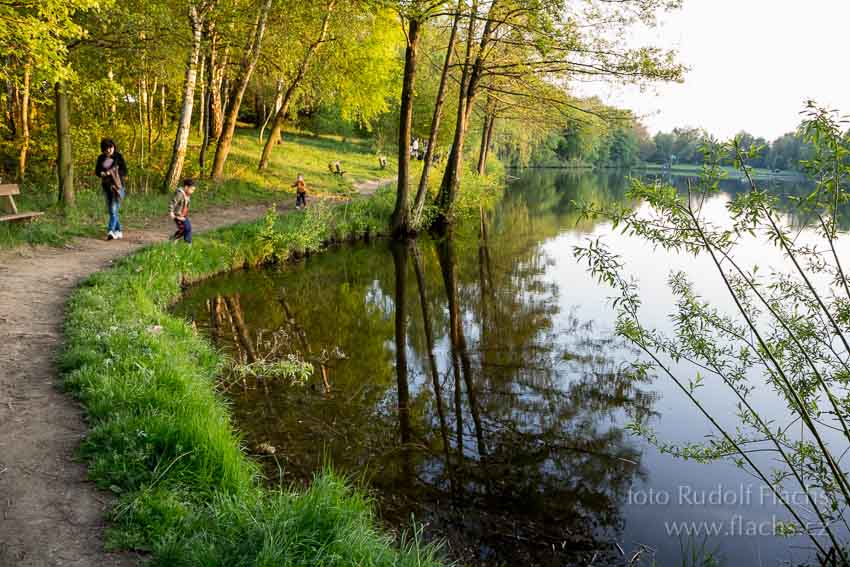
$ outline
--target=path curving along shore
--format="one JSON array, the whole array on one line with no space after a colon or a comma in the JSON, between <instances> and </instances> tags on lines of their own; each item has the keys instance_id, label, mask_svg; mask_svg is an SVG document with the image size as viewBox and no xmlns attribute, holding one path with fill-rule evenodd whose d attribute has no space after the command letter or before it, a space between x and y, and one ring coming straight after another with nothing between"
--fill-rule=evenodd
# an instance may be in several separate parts
<instances>
[{"instance_id":1,"label":"path curving along shore","mask_svg":"<svg viewBox=\"0 0 850 567\"><path fill-rule=\"evenodd\" d=\"M78 239L64 248L22 248L0 252L0 567L112 567L138 565L139 557L134 554L105 552L103 542L107 511L111 502L109 494L98 490L86 480L86 468L73 456L86 432L84 415L78 403L63 391L55 362L62 349L62 327L66 303L76 286L90 274L108 268L113 261L152 243L162 241L173 231L173 223L165 220L143 231L128 230L124 240L107 242L93 239ZM258 219L265 214L268 205L254 205L202 213L192 219L197 231L209 230L230 224ZM369 194L394 180L354 184L360 194Z\"/></svg>"}]
</instances>

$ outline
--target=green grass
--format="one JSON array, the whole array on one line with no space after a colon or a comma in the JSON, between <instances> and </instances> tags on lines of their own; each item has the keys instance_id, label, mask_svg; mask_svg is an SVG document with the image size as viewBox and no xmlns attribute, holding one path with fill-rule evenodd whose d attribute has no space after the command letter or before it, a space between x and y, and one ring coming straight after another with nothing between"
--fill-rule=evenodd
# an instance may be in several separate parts
<instances>
[{"instance_id":1,"label":"green grass","mask_svg":"<svg viewBox=\"0 0 850 567\"><path fill-rule=\"evenodd\" d=\"M255 130L243 129L238 131L226 167L226 178L220 185L201 180L197 196L193 201L193 214L202 214L207 210L241 205L269 203L295 197L291 185L298 173L303 173L312 194L349 194L356 182L394 177L397 171L391 155L386 170L379 169L378 161L367 140L353 139L344 140L330 136L314 136L302 133L286 133L284 143L275 147L269 167L264 173L256 170L261 148ZM42 244L58 246L77 236L101 236L105 231L107 216L98 178L90 174L94 164L77 163L76 167L77 185L77 204L74 211L66 216L56 202L57 192L53 181L23 183L21 196L16 199L21 211L45 211L46 215L30 223L0 223L0 249L26 244ZM162 144L156 152L148 157L145 169L138 168L138 157L125 152L130 172L128 183L128 197L122 205L121 218L125 231L142 228L159 219L165 218L171 194L163 194L159 190L168 159L166 144ZM198 140L192 139L184 171L185 176L197 176ZM330 173L327 164L339 159L347 174L341 178ZM207 158L209 169L213 154L211 150Z\"/></svg>"},{"instance_id":2,"label":"green grass","mask_svg":"<svg viewBox=\"0 0 850 567\"><path fill-rule=\"evenodd\" d=\"M80 450L97 485L119 496L112 513L107 545L149 551L153 566L340 566L344 565L405 566L437 565L435 549L410 541L395 541L378 528L369 500L331 472L320 473L307 491L265 489L256 466L241 450L240 439L231 424L226 404L215 388L215 380L224 362L221 356L184 321L168 314L166 307L182 293L181 285L216 273L290 257L294 252L317 251L326 240L377 231L386 225L395 198L392 190L381 191L374 197L338 207L312 206L305 214L269 215L264 221L237 225L198 236L193 246L168 243L152 246L119 261L114 268L91 276L70 300L65 327L67 349L60 360L67 387L84 403L91 430Z\"/></svg>"}]
</instances>

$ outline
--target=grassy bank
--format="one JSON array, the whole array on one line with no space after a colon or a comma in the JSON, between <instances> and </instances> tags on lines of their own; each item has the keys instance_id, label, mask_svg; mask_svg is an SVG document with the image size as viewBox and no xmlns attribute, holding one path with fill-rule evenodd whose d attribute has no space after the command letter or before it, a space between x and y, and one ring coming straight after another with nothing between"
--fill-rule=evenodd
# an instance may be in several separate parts
<instances>
[{"instance_id":1,"label":"grassy bank","mask_svg":"<svg viewBox=\"0 0 850 567\"><path fill-rule=\"evenodd\" d=\"M645 163L632 168L637 171L660 172L668 172L673 175L689 175L698 176L703 173L703 165L681 164L673 165L671 169L659 164ZM777 172L764 168L752 168L751 172L754 179L765 180L785 180L790 181L805 180L806 176L798 172L785 170ZM738 179L744 177L742 171L730 166L724 166L723 168L729 179Z\"/></svg>"},{"instance_id":2,"label":"grassy bank","mask_svg":"<svg viewBox=\"0 0 850 567\"><path fill-rule=\"evenodd\" d=\"M409 542L399 545L377 528L368 500L330 472L319 475L307 492L263 489L256 465L243 454L225 404L215 389L215 379L224 363L221 356L184 321L167 314L167 306L180 295L182 284L228 270L289 258L295 253L316 251L327 241L344 236L357 237L385 226L393 203L393 192L384 190L370 200L362 199L340 207L316 206L304 214L270 215L262 222L239 225L198 236L193 246L166 244L153 246L121 261L111 270L93 275L75 294L68 307L66 326L67 349L61 360L67 386L86 406L91 431L81 448L92 479L101 487L118 495L107 542L111 547L149 550L153 565L434 565L433 550Z\"/></svg>"},{"instance_id":3,"label":"grassy bank","mask_svg":"<svg viewBox=\"0 0 850 567\"><path fill-rule=\"evenodd\" d=\"M303 173L312 192L319 194L349 194L357 182L394 177L397 169L391 155L387 169L382 170L368 140L347 139L331 136L315 136L305 133L287 132L283 143L275 147L270 166L265 172L257 171L257 161L262 149L255 130L244 129L237 132L226 170L227 179L217 185L201 180L199 196L193 203L193 211L202 214L205 210L294 199L294 190L290 187L298 173ZM57 190L53 178L31 180L21 185L21 197L17 199L21 211L46 211L45 216L31 223L22 224L0 223L0 248L29 244L61 245L74 236L99 236L104 235L107 217L99 180L92 175L94 164L76 163L77 206L71 214L65 215L56 202ZM129 166L128 197L122 205L121 216L125 231L142 228L155 221L165 218L171 193L161 193L162 172L168 168L167 143L146 157L145 168L139 167L141 156L136 156L123 147L118 139L119 149L123 150ZM184 171L186 176L196 176L199 171L196 142L190 149ZM328 171L328 162L340 161L346 173L342 178ZM206 160L213 160L211 152Z\"/></svg>"}]
</instances>

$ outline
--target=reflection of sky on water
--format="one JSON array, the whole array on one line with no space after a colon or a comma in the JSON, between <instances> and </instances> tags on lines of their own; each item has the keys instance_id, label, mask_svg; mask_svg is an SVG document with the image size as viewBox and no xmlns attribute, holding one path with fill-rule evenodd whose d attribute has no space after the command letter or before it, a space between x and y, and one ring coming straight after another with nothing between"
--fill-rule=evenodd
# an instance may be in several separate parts
<instances>
[{"instance_id":1,"label":"reflection of sky on water","mask_svg":"<svg viewBox=\"0 0 850 567\"><path fill-rule=\"evenodd\" d=\"M669 331L672 303L666 280L672 270L686 270L700 296L720 306L732 307L718 275L706 258L669 254L612 231L611 226L579 219L570 201L617 203L623 201L627 180L617 175L559 175L531 174L513 185L487 225L488 235L462 234L449 246L422 240L416 253L392 251L384 244L335 250L278 273L236 274L194 288L179 309L209 331L211 298L239 294L248 335L282 329L300 355L339 348L347 356L323 363L333 391L323 394L320 381L302 392L262 384L233 397L235 418L253 442L270 441L279 446L289 479L308 478L328 455L343 472L369 477L385 519L400 525L412 513L427 524L427 534L448 538L455 556L480 563L585 564L600 549L609 562L618 560L613 540L629 552L650 545L660 565L678 564L683 542L668 533L665 523L719 521L723 531L745 532L749 522L767 522L787 515L771 502L763 502L756 480L727 462L703 465L662 455L623 429L628 422L645 418L663 441L694 441L711 431L706 421L665 376L645 384L623 375L621 364L635 359L635 351L612 336L614 319L608 299L612 291L596 283L573 257L573 247L600 236L625 259L627 271L639 278L645 324ZM770 564L789 557L788 544L802 541L738 535L712 539L707 545L735 564ZM748 236L735 256L743 265L780 266L781 253ZM734 420L732 394L710 379L698 394L724 424ZM785 407L764 388L754 394L755 405L768 415L781 418ZM393 332L399 289L394 286L401 269L405 275L403 288L405 325ZM703 214L722 219L729 194L720 194L704 203ZM399 339L406 341L406 389L395 371ZM738 494L718 505L693 502L719 488ZM238 350L238 342L219 332L221 347ZM561 552L545 551L559 538L567 545ZM423 304L431 324L424 326ZM451 332L456 319L460 333Z\"/></svg>"}]
</instances>

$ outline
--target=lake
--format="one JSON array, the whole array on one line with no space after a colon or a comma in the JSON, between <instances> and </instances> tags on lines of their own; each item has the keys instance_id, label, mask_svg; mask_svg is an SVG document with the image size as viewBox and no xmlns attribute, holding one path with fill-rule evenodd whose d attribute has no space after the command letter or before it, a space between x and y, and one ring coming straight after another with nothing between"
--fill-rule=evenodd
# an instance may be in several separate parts
<instances>
[{"instance_id":1,"label":"lake","mask_svg":"<svg viewBox=\"0 0 850 567\"><path fill-rule=\"evenodd\" d=\"M530 171L511 183L496 209L465 220L452 239L399 244L382 241L340 246L283 267L227 274L191 287L175 309L225 352L241 362L292 357L312 363L315 372L305 385L296 385L255 378L221 384L249 449L259 455L271 483L302 484L328 464L372 493L381 520L390 530L410 530L412 520L425 540L443 540L448 557L469 565L679 565L686 564L769 565L812 557L807 539L774 536L776 522L789 516L755 478L728 461L702 464L665 455L630 431L629 423L644 423L666 442L698 441L713 431L707 422L665 375L638 375L629 369L640 353L614 335L613 291L595 281L574 257L574 247L600 237L619 253L640 283L646 324L671 331L672 297L665 282L672 270L687 270L701 296L727 308L730 304L719 278L707 259L654 250L639 240L580 217L571 202L624 203L629 180L619 172ZM698 394L723 423L734 423L734 398L723 386L708 381ZM742 243L741 263L781 264L780 253L756 237ZM705 213L722 219L728 199L744 186L730 180L704 206ZM764 386L754 396L764 414L782 419L786 407ZM790 185L777 188L783 193L800 194L807 188Z\"/></svg>"}]
</instances>

